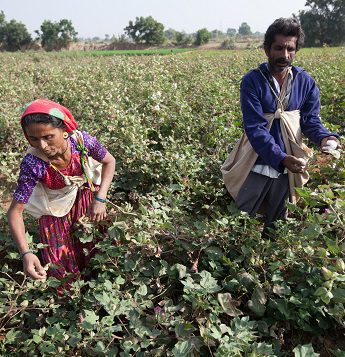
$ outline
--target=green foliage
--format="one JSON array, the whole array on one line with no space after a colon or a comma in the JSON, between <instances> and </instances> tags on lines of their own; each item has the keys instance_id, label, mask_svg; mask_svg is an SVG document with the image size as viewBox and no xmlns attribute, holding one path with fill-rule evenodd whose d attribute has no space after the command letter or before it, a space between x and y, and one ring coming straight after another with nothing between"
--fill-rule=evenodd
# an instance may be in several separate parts
<instances>
[{"instance_id":1,"label":"green foliage","mask_svg":"<svg viewBox=\"0 0 345 357\"><path fill-rule=\"evenodd\" d=\"M223 48L221 49L231 50L235 49L235 41L233 37L229 38L228 38L223 41L221 47Z\"/></svg>"},{"instance_id":2,"label":"green foliage","mask_svg":"<svg viewBox=\"0 0 345 357\"><path fill-rule=\"evenodd\" d=\"M240 26L238 30L239 35L244 36L248 36L252 34L252 32L250 26L245 22L243 22Z\"/></svg>"},{"instance_id":3,"label":"green foliage","mask_svg":"<svg viewBox=\"0 0 345 357\"><path fill-rule=\"evenodd\" d=\"M183 32L176 32L175 34L174 43L178 46L188 46L192 41L192 37Z\"/></svg>"},{"instance_id":4,"label":"green foliage","mask_svg":"<svg viewBox=\"0 0 345 357\"><path fill-rule=\"evenodd\" d=\"M0 15L0 44L3 49L9 51L15 51L26 48L27 46L31 44L32 40L31 36L27 30L26 26L23 24L14 20L9 21L11 22L6 22L4 13L1 10Z\"/></svg>"},{"instance_id":5,"label":"green foliage","mask_svg":"<svg viewBox=\"0 0 345 357\"><path fill-rule=\"evenodd\" d=\"M228 28L226 33L228 37L229 36L234 37L236 35L237 31L235 28Z\"/></svg>"},{"instance_id":6,"label":"green foliage","mask_svg":"<svg viewBox=\"0 0 345 357\"><path fill-rule=\"evenodd\" d=\"M125 33L137 43L145 43L151 45L157 45L161 44L165 41L164 30L164 25L155 20L152 16L144 17L136 17L135 22L129 21L128 26L124 28Z\"/></svg>"},{"instance_id":7,"label":"green foliage","mask_svg":"<svg viewBox=\"0 0 345 357\"><path fill-rule=\"evenodd\" d=\"M60 53L60 56L65 57L88 57L93 56L97 57L108 56L138 56L169 55L192 51L195 49L191 48L187 49L183 48L160 48L158 49L134 50L101 50L79 51L65 51Z\"/></svg>"},{"instance_id":8,"label":"green foliage","mask_svg":"<svg viewBox=\"0 0 345 357\"><path fill-rule=\"evenodd\" d=\"M117 159L117 173L108 196L115 206L109 205L109 219L99 227L81 221L75 231L79 240L97 242L97 253L84 273L85 277L73 283L72 289L59 298L56 291L59 281L51 278L44 282L34 282L23 277L19 255L9 234L4 212L0 212L0 355L57 356L241 356L312 356L332 349L335 355L342 355L345 311L345 270L344 257L345 216L344 157L337 159L316 152L310 163L311 181L300 192L301 200L297 206L290 206L290 216L286 222L279 222L270 239L262 240L260 233L262 222L238 211L225 191L219 169L227 154L226 146L233 147L242 132L239 102L239 86L242 75L264 59L262 51L207 52L197 51L169 56L115 57L63 56L53 53L0 54L0 94L2 101L0 120L2 197L8 197L15 185L19 161L27 146L18 122L21 105L37 97L47 97L60 102L71 110L83 129L98 137ZM300 50L297 63L310 71L321 88L323 121L330 128L341 131L345 88L341 76L345 67L345 49ZM43 247L38 243L36 222L26 220L30 247L37 252Z\"/></svg>"},{"instance_id":9,"label":"green foliage","mask_svg":"<svg viewBox=\"0 0 345 357\"><path fill-rule=\"evenodd\" d=\"M343 0L316 0L314 1L308 0L305 5L311 8L308 10L303 10L299 12L299 19L306 35L305 41L305 45L309 47L322 46L326 44L331 45L340 45L344 43L345 39L345 5Z\"/></svg>"},{"instance_id":10,"label":"green foliage","mask_svg":"<svg viewBox=\"0 0 345 357\"><path fill-rule=\"evenodd\" d=\"M54 22L49 20L45 20L42 24L40 28L40 32L36 31L40 38L42 46L46 51L60 50L64 48L68 48L71 42L76 39L77 33L74 28L71 21L66 19L63 19L58 22Z\"/></svg>"},{"instance_id":11,"label":"green foliage","mask_svg":"<svg viewBox=\"0 0 345 357\"><path fill-rule=\"evenodd\" d=\"M212 35L206 28L202 28L197 31L195 40L194 44L198 46L208 43L212 36Z\"/></svg>"}]
</instances>

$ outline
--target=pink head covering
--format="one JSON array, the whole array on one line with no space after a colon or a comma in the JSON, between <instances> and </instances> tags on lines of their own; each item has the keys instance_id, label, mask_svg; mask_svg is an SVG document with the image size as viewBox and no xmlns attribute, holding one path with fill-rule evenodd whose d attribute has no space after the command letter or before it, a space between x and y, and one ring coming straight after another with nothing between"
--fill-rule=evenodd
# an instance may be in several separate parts
<instances>
[{"instance_id":1,"label":"pink head covering","mask_svg":"<svg viewBox=\"0 0 345 357\"><path fill-rule=\"evenodd\" d=\"M28 104L21 117L21 124L23 118L28 115L40 113L44 114L48 114L62 120L66 126L68 132L72 132L76 129L78 125L76 121L73 116L67 108L55 102L48 99L38 99Z\"/></svg>"}]
</instances>

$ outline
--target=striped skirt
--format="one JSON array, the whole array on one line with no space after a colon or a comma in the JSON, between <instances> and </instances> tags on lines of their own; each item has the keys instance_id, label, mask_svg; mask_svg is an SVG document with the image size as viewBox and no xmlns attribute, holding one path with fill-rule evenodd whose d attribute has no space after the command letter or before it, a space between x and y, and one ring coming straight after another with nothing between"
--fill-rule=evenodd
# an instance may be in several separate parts
<instances>
[{"instance_id":1,"label":"striped skirt","mask_svg":"<svg viewBox=\"0 0 345 357\"><path fill-rule=\"evenodd\" d=\"M47 246L41 250L42 260L44 265L49 263L48 275L61 280L68 276L67 282L73 281L81 276L81 270L87 265L91 258L91 255L85 256L83 249L85 248L90 251L94 246L94 242L83 244L79 240L73 233L73 226L82 216L86 214L89 207L93 199L93 193L88 189L80 189L77 194L75 202L68 214L62 217L47 216L42 216L39 220L40 241ZM68 288L69 283L62 284Z\"/></svg>"}]
</instances>

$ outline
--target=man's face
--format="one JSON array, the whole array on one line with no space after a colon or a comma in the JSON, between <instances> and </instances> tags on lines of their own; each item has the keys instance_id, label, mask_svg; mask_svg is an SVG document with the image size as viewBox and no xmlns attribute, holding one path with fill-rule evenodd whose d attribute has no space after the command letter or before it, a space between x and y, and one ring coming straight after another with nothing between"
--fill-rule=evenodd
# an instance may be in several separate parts
<instances>
[{"instance_id":1,"label":"man's face","mask_svg":"<svg viewBox=\"0 0 345 357\"><path fill-rule=\"evenodd\" d=\"M276 73L280 73L286 70L291 65L294 58L296 54L296 49L297 37L293 36L285 36L281 34L277 34L270 48L265 47L265 52L268 58L269 67L271 72Z\"/></svg>"}]
</instances>

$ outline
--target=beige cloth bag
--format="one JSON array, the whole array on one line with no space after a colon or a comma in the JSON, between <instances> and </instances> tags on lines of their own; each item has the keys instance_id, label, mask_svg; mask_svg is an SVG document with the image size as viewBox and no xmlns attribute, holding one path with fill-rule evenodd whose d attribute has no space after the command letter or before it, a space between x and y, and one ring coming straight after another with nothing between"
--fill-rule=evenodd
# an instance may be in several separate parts
<instances>
[{"instance_id":1,"label":"beige cloth bag","mask_svg":"<svg viewBox=\"0 0 345 357\"><path fill-rule=\"evenodd\" d=\"M49 215L57 217L63 217L70 211L75 201L79 189L86 181L85 175L79 176L65 176L59 171L63 178L66 186L61 189L53 190L48 188L40 182L38 182L33 191L28 202L25 206L25 210L31 215L36 218L39 218L44 215ZM85 168L87 175L91 178L93 183L97 185L101 183L102 164L88 156ZM48 158L38 150L30 146L26 153L30 153L49 163ZM77 141L78 134L82 139L82 134L77 130L72 136Z\"/></svg>"},{"instance_id":2,"label":"beige cloth bag","mask_svg":"<svg viewBox=\"0 0 345 357\"><path fill-rule=\"evenodd\" d=\"M277 97L278 108L275 113L266 113L264 114L268 122L267 130L269 131L272 125L274 119L280 119L281 131L286 150L288 155L292 155L298 158L302 158L306 160L312 156L312 150L307 147L302 141L302 137L300 125L300 114L299 110L289 111L284 111L282 102L286 94L288 79L287 75L278 98L276 93L270 85L272 91ZM243 135L221 167L222 176L226 187L231 196L235 199L258 157L258 155L254 150L245 133ZM298 199L295 188L303 186L309 180L309 175L307 171L303 173L293 173L288 171L290 198L291 203L296 203Z\"/></svg>"}]
</instances>

